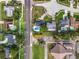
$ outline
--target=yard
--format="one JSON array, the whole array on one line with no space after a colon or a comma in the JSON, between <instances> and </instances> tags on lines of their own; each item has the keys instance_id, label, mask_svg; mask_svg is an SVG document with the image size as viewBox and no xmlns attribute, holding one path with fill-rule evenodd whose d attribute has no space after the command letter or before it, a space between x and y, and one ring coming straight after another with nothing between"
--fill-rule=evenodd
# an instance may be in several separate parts
<instances>
[{"instance_id":1,"label":"yard","mask_svg":"<svg viewBox=\"0 0 79 59\"><path fill-rule=\"evenodd\" d=\"M15 46L14 46L10 49L11 59L16 59L20 56L18 55L19 53L19 49Z\"/></svg>"},{"instance_id":2,"label":"yard","mask_svg":"<svg viewBox=\"0 0 79 59\"><path fill-rule=\"evenodd\" d=\"M5 59L5 52L4 51L0 51L0 59Z\"/></svg>"},{"instance_id":3,"label":"yard","mask_svg":"<svg viewBox=\"0 0 79 59\"><path fill-rule=\"evenodd\" d=\"M4 40L4 36L3 33L0 33L0 41L3 41Z\"/></svg>"},{"instance_id":4,"label":"yard","mask_svg":"<svg viewBox=\"0 0 79 59\"><path fill-rule=\"evenodd\" d=\"M70 1L68 0L57 0L58 3L66 6L70 7ZM76 8L77 8L78 0L74 0L74 4L73 7Z\"/></svg>"},{"instance_id":5,"label":"yard","mask_svg":"<svg viewBox=\"0 0 79 59\"><path fill-rule=\"evenodd\" d=\"M58 3L69 7L70 5L70 4L69 0L57 0Z\"/></svg>"},{"instance_id":6,"label":"yard","mask_svg":"<svg viewBox=\"0 0 79 59\"><path fill-rule=\"evenodd\" d=\"M59 23L61 19L62 20L63 19L64 11L65 10L60 10L60 11L56 13L55 18L56 22Z\"/></svg>"},{"instance_id":7,"label":"yard","mask_svg":"<svg viewBox=\"0 0 79 59\"><path fill-rule=\"evenodd\" d=\"M48 22L52 22L52 16L48 15L47 14L44 18L45 21Z\"/></svg>"},{"instance_id":8,"label":"yard","mask_svg":"<svg viewBox=\"0 0 79 59\"><path fill-rule=\"evenodd\" d=\"M79 21L79 13L75 13L74 15L75 19Z\"/></svg>"},{"instance_id":9,"label":"yard","mask_svg":"<svg viewBox=\"0 0 79 59\"><path fill-rule=\"evenodd\" d=\"M20 59L24 59L24 48L21 48L20 51Z\"/></svg>"},{"instance_id":10,"label":"yard","mask_svg":"<svg viewBox=\"0 0 79 59\"><path fill-rule=\"evenodd\" d=\"M44 59L44 47L38 44L34 44L32 48L33 48L33 59Z\"/></svg>"},{"instance_id":11,"label":"yard","mask_svg":"<svg viewBox=\"0 0 79 59\"><path fill-rule=\"evenodd\" d=\"M47 10L43 7L41 6L37 7L39 6L34 6L32 10L32 19L35 20L36 20L43 15L46 11Z\"/></svg>"}]
</instances>

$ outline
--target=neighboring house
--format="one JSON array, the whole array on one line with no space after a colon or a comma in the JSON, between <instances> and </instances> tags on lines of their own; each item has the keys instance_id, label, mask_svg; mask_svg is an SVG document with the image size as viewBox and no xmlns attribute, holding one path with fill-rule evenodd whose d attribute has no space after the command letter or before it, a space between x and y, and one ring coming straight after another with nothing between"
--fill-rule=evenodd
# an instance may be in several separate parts
<instances>
[{"instance_id":1,"label":"neighboring house","mask_svg":"<svg viewBox=\"0 0 79 59\"><path fill-rule=\"evenodd\" d=\"M67 16L62 20L61 21L61 25L60 23L61 29L61 31L69 31L67 30L73 31L77 30L79 27L79 21L76 21L76 19L72 17L70 17L70 20Z\"/></svg>"},{"instance_id":2,"label":"neighboring house","mask_svg":"<svg viewBox=\"0 0 79 59\"><path fill-rule=\"evenodd\" d=\"M41 26L46 24L46 22L42 20L37 20L36 23L37 26Z\"/></svg>"},{"instance_id":3,"label":"neighboring house","mask_svg":"<svg viewBox=\"0 0 79 59\"><path fill-rule=\"evenodd\" d=\"M10 17L12 17L13 16L14 8L13 6L4 6L4 11L5 11L7 16Z\"/></svg>"},{"instance_id":4,"label":"neighboring house","mask_svg":"<svg viewBox=\"0 0 79 59\"><path fill-rule=\"evenodd\" d=\"M70 17L71 25L75 30L79 28L79 21L76 21L76 19L72 17Z\"/></svg>"},{"instance_id":5,"label":"neighboring house","mask_svg":"<svg viewBox=\"0 0 79 59\"><path fill-rule=\"evenodd\" d=\"M73 51L72 49L66 48L68 47L63 45L65 44L60 43L56 43L54 47L51 49L51 53L54 57L56 59L62 59L67 55L71 55ZM70 46L71 48L73 47L71 46Z\"/></svg>"},{"instance_id":6,"label":"neighboring house","mask_svg":"<svg viewBox=\"0 0 79 59\"><path fill-rule=\"evenodd\" d=\"M66 15L62 21L61 19L61 25L60 23L61 29L61 31L67 31L69 29L70 21Z\"/></svg>"},{"instance_id":7,"label":"neighboring house","mask_svg":"<svg viewBox=\"0 0 79 59\"><path fill-rule=\"evenodd\" d=\"M16 30L16 26L13 24L13 20L11 19L5 19L5 23L4 21L5 25L5 28L10 30L14 30L12 31Z\"/></svg>"},{"instance_id":8,"label":"neighboring house","mask_svg":"<svg viewBox=\"0 0 79 59\"><path fill-rule=\"evenodd\" d=\"M5 59L10 59L10 56L9 58L10 54L10 50L7 46L5 49Z\"/></svg>"},{"instance_id":9,"label":"neighboring house","mask_svg":"<svg viewBox=\"0 0 79 59\"><path fill-rule=\"evenodd\" d=\"M11 45L16 44L16 40L14 39L16 39L15 35L9 34L8 34L4 37L8 39L8 44Z\"/></svg>"},{"instance_id":10,"label":"neighboring house","mask_svg":"<svg viewBox=\"0 0 79 59\"><path fill-rule=\"evenodd\" d=\"M56 31L56 22L51 22L53 23L47 23L48 32L49 31Z\"/></svg>"}]
</instances>

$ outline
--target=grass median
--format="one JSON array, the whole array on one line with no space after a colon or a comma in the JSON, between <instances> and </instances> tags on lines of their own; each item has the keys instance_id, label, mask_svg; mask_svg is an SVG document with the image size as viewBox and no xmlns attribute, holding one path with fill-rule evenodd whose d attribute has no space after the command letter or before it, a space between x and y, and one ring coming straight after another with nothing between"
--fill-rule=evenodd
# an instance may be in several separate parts
<instances>
[{"instance_id":1,"label":"grass median","mask_svg":"<svg viewBox=\"0 0 79 59\"><path fill-rule=\"evenodd\" d=\"M33 47L33 59L44 59L44 47L42 47L42 46L38 44L34 44Z\"/></svg>"}]
</instances>

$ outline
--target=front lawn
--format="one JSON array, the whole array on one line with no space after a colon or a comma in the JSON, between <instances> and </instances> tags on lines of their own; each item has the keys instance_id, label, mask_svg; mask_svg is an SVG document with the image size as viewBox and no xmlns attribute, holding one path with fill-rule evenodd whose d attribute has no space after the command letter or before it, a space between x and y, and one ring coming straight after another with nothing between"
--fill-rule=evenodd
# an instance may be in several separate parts
<instances>
[{"instance_id":1,"label":"front lawn","mask_svg":"<svg viewBox=\"0 0 79 59\"><path fill-rule=\"evenodd\" d=\"M44 47L38 44L34 44L32 48L33 48L33 59L44 59Z\"/></svg>"},{"instance_id":2,"label":"front lawn","mask_svg":"<svg viewBox=\"0 0 79 59\"><path fill-rule=\"evenodd\" d=\"M34 6L32 10L32 19L35 20L36 20L43 15L46 11L47 10L43 7L41 6L37 7L39 6Z\"/></svg>"}]
</instances>

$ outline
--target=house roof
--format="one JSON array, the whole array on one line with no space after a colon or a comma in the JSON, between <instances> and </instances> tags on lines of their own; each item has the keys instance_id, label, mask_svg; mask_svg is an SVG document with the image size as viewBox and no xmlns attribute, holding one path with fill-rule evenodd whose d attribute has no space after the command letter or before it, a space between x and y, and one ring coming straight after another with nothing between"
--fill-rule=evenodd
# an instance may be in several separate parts
<instances>
[{"instance_id":1,"label":"house roof","mask_svg":"<svg viewBox=\"0 0 79 59\"><path fill-rule=\"evenodd\" d=\"M51 49L51 52L54 53L68 53L72 52L72 49L67 49L67 47L73 48L73 44L69 42L61 42L64 44L58 43L55 44L57 45L53 46L55 47Z\"/></svg>"},{"instance_id":2,"label":"house roof","mask_svg":"<svg viewBox=\"0 0 79 59\"><path fill-rule=\"evenodd\" d=\"M14 7L12 6L4 6L4 12L5 10L8 17L9 17L13 16Z\"/></svg>"},{"instance_id":3,"label":"house roof","mask_svg":"<svg viewBox=\"0 0 79 59\"><path fill-rule=\"evenodd\" d=\"M37 20L36 23L37 26L40 26L45 24L45 21L41 20Z\"/></svg>"},{"instance_id":4,"label":"house roof","mask_svg":"<svg viewBox=\"0 0 79 59\"><path fill-rule=\"evenodd\" d=\"M65 25L69 25L69 21L70 22L68 18L69 17L65 17L62 21L61 19L61 26L64 27Z\"/></svg>"},{"instance_id":5,"label":"house roof","mask_svg":"<svg viewBox=\"0 0 79 59\"><path fill-rule=\"evenodd\" d=\"M8 42L12 44L15 44L16 43L15 36L11 34L7 34L6 38L8 38Z\"/></svg>"},{"instance_id":6,"label":"house roof","mask_svg":"<svg viewBox=\"0 0 79 59\"><path fill-rule=\"evenodd\" d=\"M72 26L76 29L79 28L79 21L77 21L72 17L70 17L71 25Z\"/></svg>"},{"instance_id":7,"label":"house roof","mask_svg":"<svg viewBox=\"0 0 79 59\"><path fill-rule=\"evenodd\" d=\"M54 53L66 53L67 52L63 45L57 43L54 47L54 48L51 49L51 52Z\"/></svg>"},{"instance_id":8,"label":"house roof","mask_svg":"<svg viewBox=\"0 0 79 59\"><path fill-rule=\"evenodd\" d=\"M51 22L53 23L47 23L48 32L49 31L56 31L56 22Z\"/></svg>"}]
</instances>

